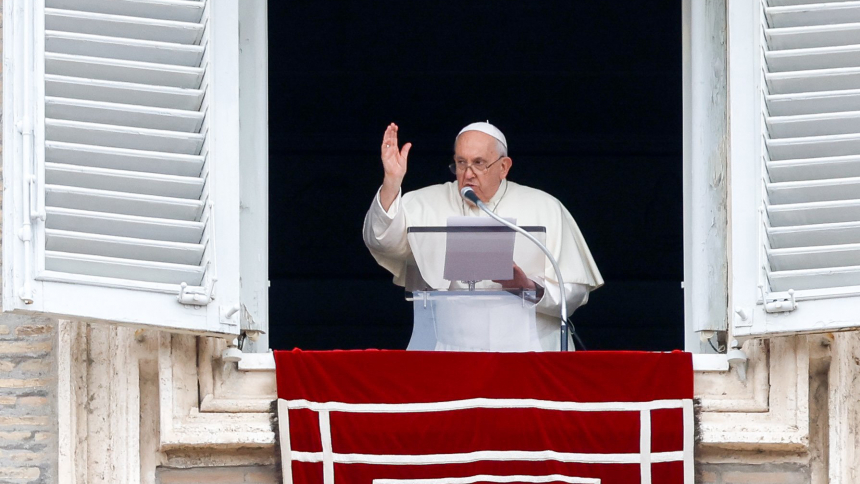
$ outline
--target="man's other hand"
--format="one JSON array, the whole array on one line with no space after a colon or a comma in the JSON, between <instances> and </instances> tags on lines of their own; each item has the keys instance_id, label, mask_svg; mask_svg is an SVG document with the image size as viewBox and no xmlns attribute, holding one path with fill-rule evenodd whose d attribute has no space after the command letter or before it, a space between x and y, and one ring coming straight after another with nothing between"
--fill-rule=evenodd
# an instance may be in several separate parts
<instances>
[{"instance_id":1,"label":"man's other hand","mask_svg":"<svg viewBox=\"0 0 860 484\"><path fill-rule=\"evenodd\" d=\"M509 280L494 280L494 282L501 284L504 289L536 289L536 285L535 282L528 278L520 267L514 263L513 268L513 279Z\"/></svg>"},{"instance_id":2,"label":"man's other hand","mask_svg":"<svg viewBox=\"0 0 860 484\"><path fill-rule=\"evenodd\" d=\"M395 123L391 123L385 130L381 147L381 158L384 170L384 178L382 187L380 191L380 201L384 209L387 211L398 195L402 182L407 170L407 162L408 154L412 146L412 143L406 143L400 150L398 142L398 127Z\"/></svg>"}]
</instances>

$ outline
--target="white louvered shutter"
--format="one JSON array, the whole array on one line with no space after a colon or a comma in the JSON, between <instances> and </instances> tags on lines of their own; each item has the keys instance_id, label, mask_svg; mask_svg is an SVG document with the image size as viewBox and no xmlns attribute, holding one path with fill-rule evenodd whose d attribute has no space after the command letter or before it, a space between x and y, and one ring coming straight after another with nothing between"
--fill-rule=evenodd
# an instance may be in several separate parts
<instances>
[{"instance_id":1,"label":"white louvered shutter","mask_svg":"<svg viewBox=\"0 0 860 484\"><path fill-rule=\"evenodd\" d=\"M238 334L239 274L238 10L236 0L48 0L36 1L8 0L6 27L14 22L16 31L11 34L15 52L4 49L6 92L4 103L4 310L43 312L73 319L100 320L205 333Z\"/></svg>"},{"instance_id":2,"label":"white louvered shutter","mask_svg":"<svg viewBox=\"0 0 860 484\"><path fill-rule=\"evenodd\" d=\"M760 156L733 159L733 168L740 163L759 163L754 207L746 206L738 210L756 210L756 265L751 267L734 267L736 271L755 270L756 288L746 285L737 290L754 293L756 310L736 305L734 319L737 334L757 334L823 331L860 326L860 1L816 3L810 0L766 0L760 5L759 66ZM741 301L750 296L735 297Z\"/></svg>"}]
</instances>

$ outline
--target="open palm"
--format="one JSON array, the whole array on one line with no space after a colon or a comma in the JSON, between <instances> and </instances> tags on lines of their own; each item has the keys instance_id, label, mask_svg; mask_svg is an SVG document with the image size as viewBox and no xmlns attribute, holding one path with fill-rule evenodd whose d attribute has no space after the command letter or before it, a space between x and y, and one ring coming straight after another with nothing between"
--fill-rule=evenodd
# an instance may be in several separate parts
<instances>
[{"instance_id":1,"label":"open palm","mask_svg":"<svg viewBox=\"0 0 860 484\"><path fill-rule=\"evenodd\" d=\"M392 122L386 129L381 147L381 157L386 178L395 181L399 184L405 176L407 169L407 160L409 151L412 147L412 143L407 143L400 149L398 143L398 126Z\"/></svg>"}]
</instances>

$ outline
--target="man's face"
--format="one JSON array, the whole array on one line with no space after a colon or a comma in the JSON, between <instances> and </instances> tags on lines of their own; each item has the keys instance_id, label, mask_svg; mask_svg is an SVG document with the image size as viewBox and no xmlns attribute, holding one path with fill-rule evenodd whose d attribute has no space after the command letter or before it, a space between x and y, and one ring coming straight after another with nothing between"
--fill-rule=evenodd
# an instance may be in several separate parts
<instances>
[{"instance_id":1,"label":"man's face","mask_svg":"<svg viewBox=\"0 0 860 484\"><path fill-rule=\"evenodd\" d=\"M473 168L469 168L464 171L457 171L458 188L471 187L482 201L486 203L495 195L502 181L507 175L512 163L511 159L507 157L499 159L498 144L496 139L480 131L467 131L458 137L456 142L454 159L455 163L462 163L473 164L480 161L485 165L492 164L486 172Z\"/></svg>"}]
</instances>

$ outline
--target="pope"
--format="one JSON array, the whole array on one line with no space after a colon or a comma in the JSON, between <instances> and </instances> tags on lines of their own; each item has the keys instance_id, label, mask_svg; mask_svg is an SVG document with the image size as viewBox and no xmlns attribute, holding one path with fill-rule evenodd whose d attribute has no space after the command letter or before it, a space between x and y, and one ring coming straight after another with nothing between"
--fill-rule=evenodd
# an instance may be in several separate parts
<instances>
[{"instance_id":1,"label":"pope","mask_svg":"<svg viewBox=\"0 0 860 484\"><path fill-rule=\"evenodd\" d=\"M546 226L546 244L561 268L569 312L586 303L590 292L603 284L603 280L581 233L571 214L557 199L542 191L517 184L507 179L513 164L505 137L499 129L487 122L476 122L464 127L455 138L453 160L450 167L457 180L430 186L404 194L401 185L407 171L407 160L412 144L399 145L397 124L392 123L386 128L380 149L384 175L383 181L365 217L363 231L364 241L376 261L393 274L395 284L405 286L407 262L415 256L407 238L407 228L415 226L445 226L449 217L459 216L488 217L481 209L460 197L460 189L470 186L488 208L499 216L515 219L519 226ZM479 347L456 341L439 342L434 349L447 350L502 351L537 351L559 350L559 332L561 293L554 270L547 260L543 273L526 274L515 264L513 280L504 281L483 281L479 287L523 288L536 290L540 298L537 304L535 324L538 336L530 341L510 333L509 341L499 341L498 337L491 347ZM442 281L426 281L434 288Z\"/></svg>"}]
</instances>

